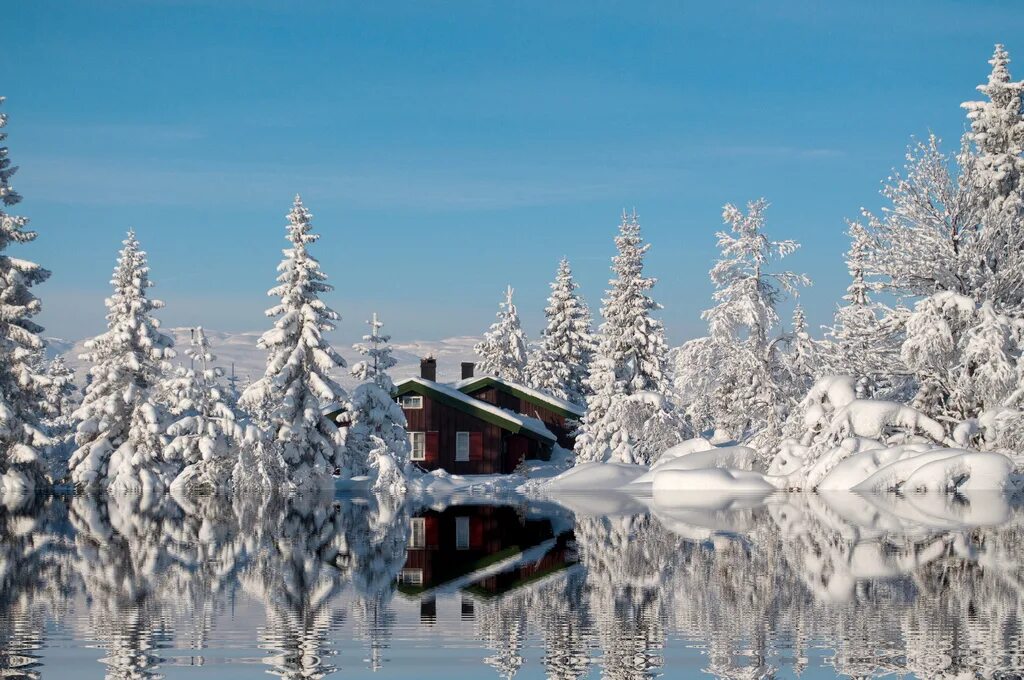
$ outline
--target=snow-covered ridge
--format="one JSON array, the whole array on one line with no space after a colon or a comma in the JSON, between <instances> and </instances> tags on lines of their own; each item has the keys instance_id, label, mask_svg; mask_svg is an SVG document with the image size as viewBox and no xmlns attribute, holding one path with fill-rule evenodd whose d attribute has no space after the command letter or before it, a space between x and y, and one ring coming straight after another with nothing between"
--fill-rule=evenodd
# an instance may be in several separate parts
<instances>
[{"instance_id":1,"label":"snow-covered ridge","mask_svg":"<svg viewBox=\"0 0 1024 680\"><path fill-rule=\"evenodd\" d=\"M447 383L460 379L460 362L477 360L472 348L479 338L472 336L456 336L437 340L416 340L392 343L393 356L398 362L390 372L396 381L419 375L419 358L433 355L438 361L438 379ZM256 345L262 333L258 331L228 332L203 328L217 357L217 365L224 369L226 376L230 376L233 364L235 376L243 383L249 378L256 380L264 374L267 353ZM79 357L85 351L84 344L89 339L71 340L60 338L47 338L47 358L62 356L75 373L76 382L80 385L84 383L87 363ZM188 346L192 329L185 327L163 329L174 338L176 347ZM359 339L352 337L350 342L338 341L334 343L343 357L354 362L356 354L351 348ZM338 371L335 379L348 389L354 388L359 382L346 371ZM188 359L181 353L173 363L188 365Z\"/></svg>"}]
</instances>

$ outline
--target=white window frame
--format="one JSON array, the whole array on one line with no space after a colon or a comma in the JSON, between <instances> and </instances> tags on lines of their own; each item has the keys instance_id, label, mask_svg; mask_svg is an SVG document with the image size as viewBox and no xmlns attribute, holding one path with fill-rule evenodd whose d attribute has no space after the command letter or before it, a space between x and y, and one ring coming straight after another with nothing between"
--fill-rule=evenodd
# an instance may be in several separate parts
<instances>
[{"instance_id":1,"label":"white window frame","mask_svg":"<svg viewBox=\"0 0 1024 680\"><path fill-rule=\"evenodd\" d=\"M406 568L401 570L399 579L402 584L419 587L423 585L423 569Z\"/></svg>"},{"instance_id":2,"label":"white window frame","mask_svg":"<svg viewBox=\"0 0 1024 680\"><path fill-rule=\"evenodd\" d=\"M471 441L470 432L466 431L457 431L455 441L455 462L470 462L470 457Z\"/></svg>"},{"instance_id":3,"label":"white window frame","mask_svg":"<svg viewBox=\"0 0 1024 680\"><path fill-rule=\"evenodd\" d=\"M455 538L456 550L470 550L470 517L466 516L457 516L455 519Z\"/></svg>"},{"instance_id":4,"label":"white window frame","mask_svg":"<svg viewBox=\"0 0 1024 680\"><path fill-rule=\"evenodd\" d=\"M425 438L426 432L420 432L410 431L408 433L410 448L410 461L426 461L426 453L425 448L426 440Z\"/></svg>"},{"instance_id":5,"label":"white window frame","mask_svg":"<svg viewBox=\"0 0 1024 680\"><path fill-rule=\"evenodd\" d=\"M420 395L403 395L398 398L398 402L401 408L411 410L419 410L423 408L423 397Z\"/></svg>"},{"instance_id":6,"label":"white window frame","mask_svg":"<svg viewBox=\"0 0 1024 680\"><path fill-rule=\"evenodd\" d=\"M425 528L425 518L421 517L414 517L410 519L410 532L408 542L408 548L419 549L425 548Z\"/></svg>"}]
</instances>

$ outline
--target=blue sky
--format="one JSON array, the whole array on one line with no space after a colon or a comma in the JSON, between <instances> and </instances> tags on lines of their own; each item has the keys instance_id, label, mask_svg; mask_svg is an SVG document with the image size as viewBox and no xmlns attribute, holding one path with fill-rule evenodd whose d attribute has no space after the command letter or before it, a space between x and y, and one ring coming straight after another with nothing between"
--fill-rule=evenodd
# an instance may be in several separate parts
<instances>
[{"instance_id":1,"label":"blue sky","mask_svg":"<svg viewBox=\"0 0 1024 680\"><path fill-rule=\"evenodd\" d=\"M538 334L548 283L562 254L571 258L591 306L598 307L621 209L636 207L651 248L648 267L672 343L700 334L722 204L768 197L768 233L804 243L790 264L815 279L803 298L813 324L826 323L846 284L844 219L880 205L879 182L900 162L911 136L935 131L954 146L965 125L959 102L974 98L995 42L1005 42L1024 78L1024 6L1008 2L649 2L395 3L148 0L34 0L5 7L3 80L11 156L21 168L15 182L40 239L22 251L55 272L40 291L48 333L73 338L101 331L110 270L123 232L133 225L150 254L155 295L167 301L164 323L244 331L265 328L266 291L272 284L292 195L301 192L322 236L317 253L337 290L328 300L343 316L340 335L354 338L373 309L379 311L396 340L480 333L491 321L505 284L513 284L528 333Z\"/></svg>"}]
</instances>

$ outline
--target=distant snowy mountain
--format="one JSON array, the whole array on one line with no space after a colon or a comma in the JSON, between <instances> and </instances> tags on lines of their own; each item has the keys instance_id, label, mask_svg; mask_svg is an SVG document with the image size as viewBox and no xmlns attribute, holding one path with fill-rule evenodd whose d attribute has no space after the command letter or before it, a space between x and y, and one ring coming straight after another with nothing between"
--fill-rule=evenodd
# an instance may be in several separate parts
<instances>
[{"instance_id":1,"label":"distant snowy mountain","mask_svg":"<svg viewBox=\"0 0 1024 680\"><path fill-rule=\"evenodd\" d=\"M437 359L438 380L451 381L460 379L460 362L477 360L472 348L480 339L469 335L433 341L416 341L392 344L393 354L398 363L390 372L396 381L419 374L419 358L430 355ZM262 332L248 332L234 333L204 329L221 366L228 375L232 370L243 383L248 377L254 380L263 376L266 354L256 343ZM87 365L78 356L84 352L84 340L74 341L58 338L48 338L48 357L63 356L68 366L76 371L76 383L84 384ZM174 337L179 354L175 361L180 363L188 361L182 351L189 344L190 328L164 329ZM346 342L335 340L335 347L351 366L359 357L352 346L357 340ZM346 371L336 377L346 389L353 388L356 382Z\"/></svg>"}]
</instances>

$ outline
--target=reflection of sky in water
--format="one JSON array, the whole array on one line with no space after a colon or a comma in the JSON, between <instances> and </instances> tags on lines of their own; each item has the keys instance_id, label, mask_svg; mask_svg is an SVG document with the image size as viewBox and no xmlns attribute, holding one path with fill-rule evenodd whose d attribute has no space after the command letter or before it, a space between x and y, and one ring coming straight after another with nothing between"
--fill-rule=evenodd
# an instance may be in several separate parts
<instances>
[{"instance_id":1,"label":"reflection of sky in water","mask_svg":"<svg viewBox=\"0 0 1024 680\"><path fill-rule=\"evenodd\" d=\"M682 677L759 678L907 675L924 678L1002 677L1024 671L1022 512L993 494L967 498L782 495L762 500L694 496L673 507L607 495L500 504L473 499L459 504L332 498L279 502L262 499L140 502L133 498L44 500L0 511L0 670L12 677L78 678L91 677L243 678L267 672L290 678L343 677Z\"/></svg>"}]
</instances>

